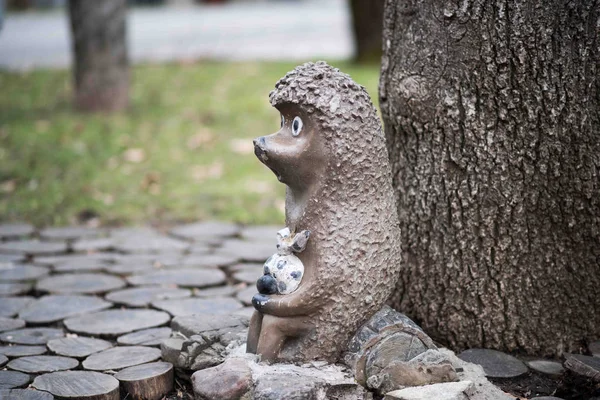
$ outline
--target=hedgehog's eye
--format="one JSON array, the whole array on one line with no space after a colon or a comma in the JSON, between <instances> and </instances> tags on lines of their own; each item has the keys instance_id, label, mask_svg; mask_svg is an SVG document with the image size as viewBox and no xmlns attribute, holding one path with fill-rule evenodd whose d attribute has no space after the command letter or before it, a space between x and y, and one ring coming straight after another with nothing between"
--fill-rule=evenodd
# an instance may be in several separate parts
<instances>
[{"instance_id":1,"label":"hedgehog's eye","mask_svg":"<svg viewBox=\"0 0 600 400\"><path fill-rule=\"evenodd\" d=\"M300 133L302 129L303 125L302 121L300 117L295 117L292 124L292 132L293 136L298 136Z\"/></svg>"},{"instance_id":2,"label":"hedgehog's eye","mask_svg":"<svg viewBox=\"0 0 600 400\"><path fill-rule=\"evenodd\" d=\"M281 128L283 128L285 121L284 117L285 116L281 115Z\"/></svg>"}]
</instances>

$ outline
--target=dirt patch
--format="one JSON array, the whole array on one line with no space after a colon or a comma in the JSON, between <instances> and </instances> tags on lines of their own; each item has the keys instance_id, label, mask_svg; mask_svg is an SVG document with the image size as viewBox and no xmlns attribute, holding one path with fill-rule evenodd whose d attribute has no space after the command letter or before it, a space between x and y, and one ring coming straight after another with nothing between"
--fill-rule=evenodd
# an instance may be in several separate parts
<instances>
[{"instance_id":1,"label":"dirt patch","mask_svg":"<svg viewBox=\"0 0 600 400\"><path fill-rule=\"evenodd\" d=\"M508 393L523 399L529 399L541 396L555 396L567 400L592 400L600 396L600 384L595 384L588 379L583 378L568 371L559 377L553 377L535 372L530 372L520 377L508 379L498 379L490 378L490 381Z\"/></svg>"}]
</instances>

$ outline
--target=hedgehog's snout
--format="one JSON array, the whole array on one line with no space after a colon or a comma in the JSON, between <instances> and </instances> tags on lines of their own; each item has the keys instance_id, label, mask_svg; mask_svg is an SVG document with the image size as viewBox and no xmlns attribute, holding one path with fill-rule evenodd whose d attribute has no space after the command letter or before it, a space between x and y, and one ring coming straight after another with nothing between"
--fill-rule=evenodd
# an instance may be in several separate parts
<instances>
[{"instance_id":1,"label":"hedgehog's snout","mask_svg":"<svg viewBox=\"0 0 600 400\"><path fill-rule=\"evenodd\" d=\"M257 157L260 161L264 163L268 160L266 148L266 144L264 136L259 137L253 140L254 148L254 152Z\"/></svg>"}]
</instances>

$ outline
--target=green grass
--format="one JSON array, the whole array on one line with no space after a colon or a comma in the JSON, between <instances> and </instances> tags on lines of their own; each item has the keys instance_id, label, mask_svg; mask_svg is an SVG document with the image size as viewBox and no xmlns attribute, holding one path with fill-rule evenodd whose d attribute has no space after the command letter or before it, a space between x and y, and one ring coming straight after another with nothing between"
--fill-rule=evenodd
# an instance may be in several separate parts
<instances>
[{"instance_id":1,"label":"green grass","mask_svg":"<svg viewBox=\"0 0 600 400\"><path fill-rule=\"evenodd\" d=\"M71 81L68 71L40 71L24 73L0 72L0 219L4 221L26 220L38 225L75 223L81 211L92 211L105 224L161 223L212 218L248 223L282 223L284 187L252 154L251 138L277 131L280 115L268 104L268 94L276 81L296 65L291 63L227 63L205 62L190 65L166 65L137 67L132 70L131 105L129 111L110 115L78 113L73 110ZM333 62L366 88L375 101L377 95L378 67Z\"/></svg>"}]
</instances>

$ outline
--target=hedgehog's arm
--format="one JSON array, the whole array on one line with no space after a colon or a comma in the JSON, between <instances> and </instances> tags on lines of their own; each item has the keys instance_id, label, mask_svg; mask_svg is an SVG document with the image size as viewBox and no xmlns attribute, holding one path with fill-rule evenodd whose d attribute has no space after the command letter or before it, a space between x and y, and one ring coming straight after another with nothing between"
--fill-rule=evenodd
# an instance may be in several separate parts
<instances>
[{"instance_id":1,"label":"hedgehog's arm","mask_svg":"<svg viewBox=\"0 0 600 400\"><path fill-rule=\"evenodd\" d=\"M252 298L252 303L256 310L262 313L282 317L300 316L313 314L316 310L320 308L327 302L327 298L318 294L320 292L314 283L302 286L292 294L266 296L261 294L257 294Z\"/></svg>"}]
</instances>

